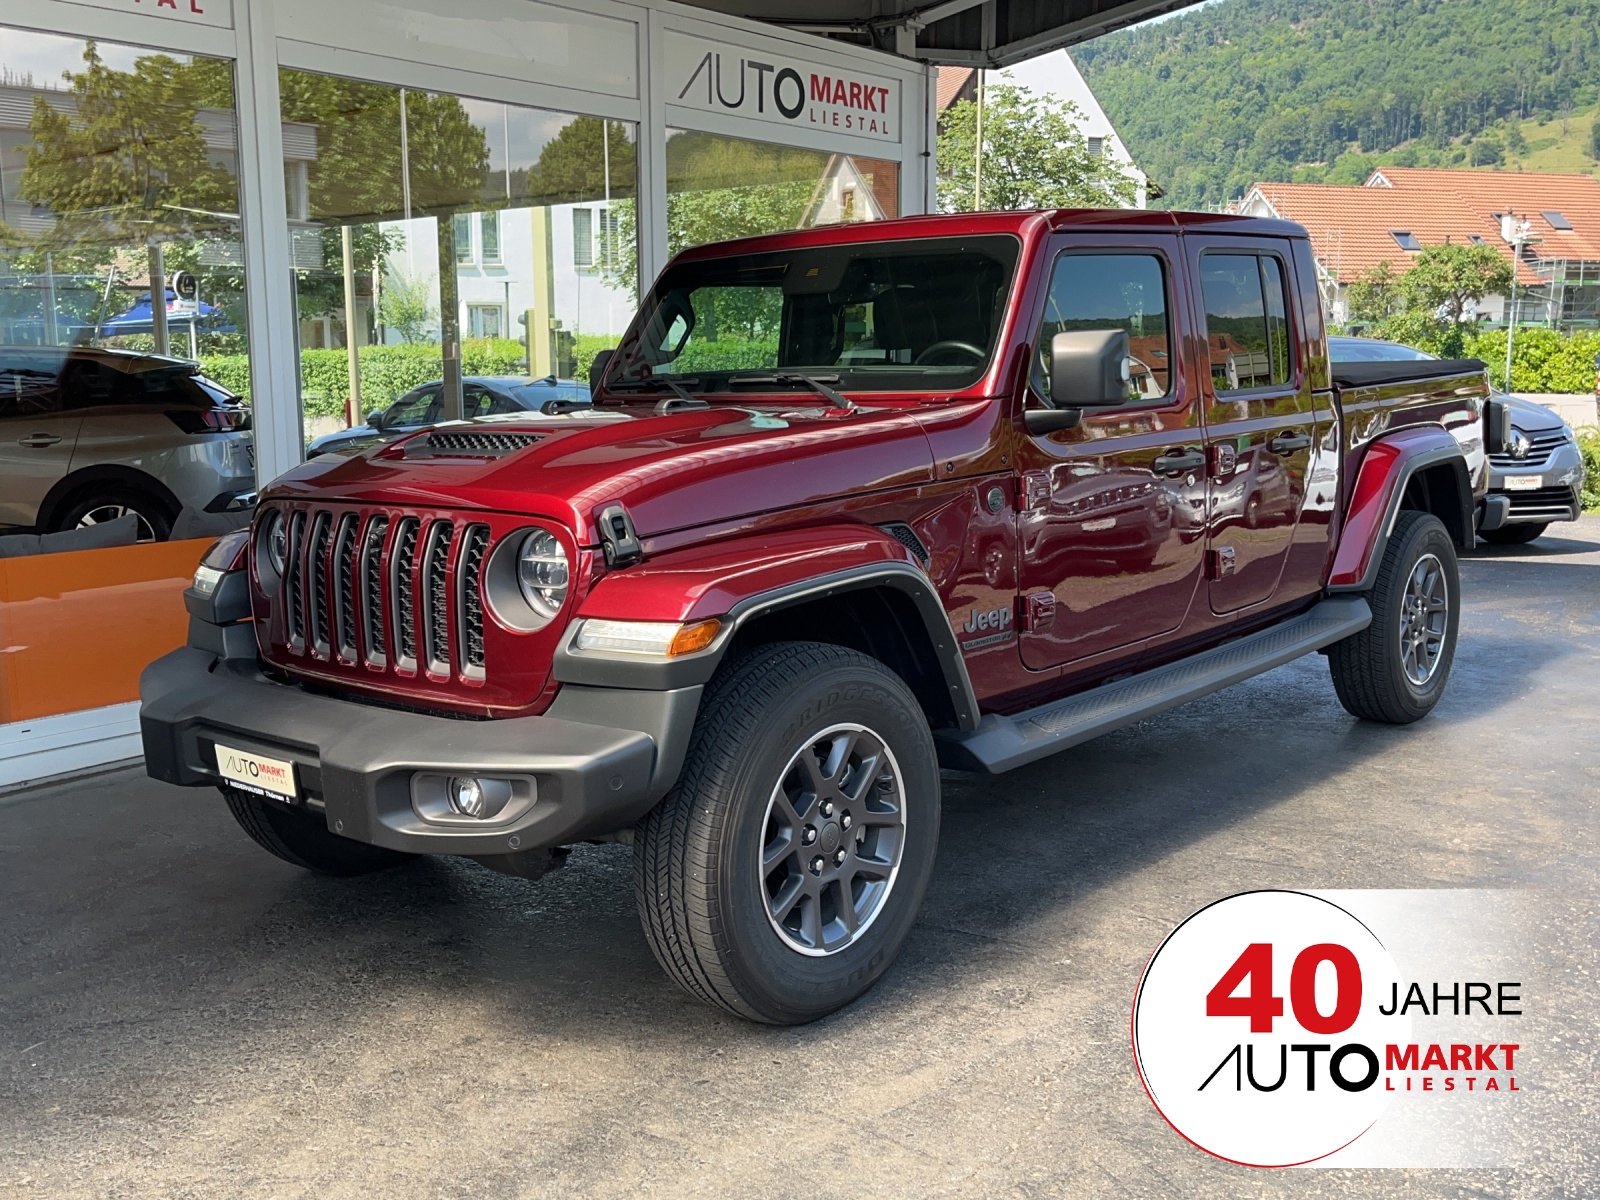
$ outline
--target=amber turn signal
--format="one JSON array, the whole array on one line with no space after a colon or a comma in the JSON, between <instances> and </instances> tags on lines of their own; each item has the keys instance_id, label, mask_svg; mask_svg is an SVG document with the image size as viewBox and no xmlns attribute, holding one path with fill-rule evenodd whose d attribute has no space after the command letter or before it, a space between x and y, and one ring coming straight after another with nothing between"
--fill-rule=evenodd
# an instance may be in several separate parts
<instances>
[{"instance_id":1,"label":"amber turn signal","mask_svg":"<svg viewBox=\"0 0 1600 1200\"><path fill-rule=\"evenodd\" d=\"M703 650L713 642L720 628L720 620L713 618L682 626L674 636L667 651L667 657L683 656Z\"/></svg>"}]
</instances>

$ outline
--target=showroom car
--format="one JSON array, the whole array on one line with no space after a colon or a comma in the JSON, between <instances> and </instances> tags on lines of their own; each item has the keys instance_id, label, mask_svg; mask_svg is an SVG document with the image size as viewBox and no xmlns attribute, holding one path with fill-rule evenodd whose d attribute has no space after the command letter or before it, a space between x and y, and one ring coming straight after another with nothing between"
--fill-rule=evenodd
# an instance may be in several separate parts
<instances>
[{"instance_id":1,"label":"showroom car","mask_svg":"<svg viewBox=\"0 0 1600 1200\"><path fill-rule=\"evenodd\" d=\"M1511 409L1512 432L1505 450L1489 456L1489 498L1503 497L1507 510L1499 527L1479 530L1479 537L1492 544L1522 544L1544 535L1550 523L1576 520L1581 512L1581 492L1585 476L1585 465L1573 428L1552 410L1514 395L1496 391L1492 394ZM1346 337L1330 337L1330 355L1334 362L1423 360L1437 357L1415 348L1374 339Z\"/></svg>"},{"instance_id":2,"label":"showroom car","mask_svg":"<svg viewBox=\"0 0 1600 1200\"><path fill-rule=\"evenodd\" d=\"M467 418L529 412L557 415L590 406L590 390L585 383L552 375L537 379L491 376L473 376L463 379L463 414ZM436 380L411 389L387 407L369 412L365 424L318 437L307 446L307 457L325 454L349 455L443 421L442 380Z\"/></svg>"},{"instance_id":3,"label":"showroom car","mask_svg":"<svg viewBox=\"0 0 1600 1200\"><path fill-rule=\"evenodd\" d=\"M0 346L0 526L49 533L87 527L131 514L136 517L139 541L165 541L183 509L212 513L245 511L254 505L255 473L250 410L238 397L204 375L196 362L150 354L80 346Z\"/></svg>"}]
</instances>

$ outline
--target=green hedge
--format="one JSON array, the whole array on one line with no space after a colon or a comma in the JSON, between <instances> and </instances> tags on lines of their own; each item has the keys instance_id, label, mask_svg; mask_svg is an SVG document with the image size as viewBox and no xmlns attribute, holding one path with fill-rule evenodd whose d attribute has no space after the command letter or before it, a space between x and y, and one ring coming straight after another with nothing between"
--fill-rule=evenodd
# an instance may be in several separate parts
<instances>
[{"instance_id":1,"label":"green hedge","mask_svg":"<svg viewBox=\"0 0 1600 1200\"><path fill-rule=\"evenodd\" d=\"M1518 328L1513 345L1512 392L1571 394L1592 393L1596 385L1596 356L1600 354L1600 331L1565 334L1546 328ZM1487 330L1467 336L1464 345L1465 356L1481 359L1489 365L1492 378L1503 384L1506 343L1506 331Z\"/></svg>"},{"instance_id":2,"label":"green hedge","mask_svg":"<svg viewBox=\"0 0 1600 1200\"><path fill-rule=\"evenodd\" d=\"M1510 392L1574 394L1591 392L1596 386L1596 355L1600 353L1600 330L1566 334L1543 327L1519 327L1514 344ZM1420 313L1399 314L1371 330L1371 335L1418 347L1440 356L1478 358L1488 365L1493 382L1504 387L1506 331L1502 329L1475 330L1471 326L1454 328Z\"/></svg>"},{"instance_id":3,"label":"green hedge","mask_svg":"<svg viewBox=\"0 0 1600 1200\"><path fill-rule=\"evenodd\" d=\"M440 347L427 344L368 345L358 349L363 407L367 411L386 405L415 386L439 378L443 369ZM348 396L348 364L345 350L309 349L301 352L301 379L304 414L308 417L342 415ZM513 339L475 339L462 342L463 372L468 375L516 375L525 374L523 344ZM231 390L248 399L250 386L247 355L202 356L202 366L206 373Z\"/></svg>"},{"instance_id":4,"label":"green hedge","mask_svg":"<svg viewBox=\"0 0 1600 1200\"><path fill-rule=\"evenodd\" d=\"M1600 511L1600 430L1593 428L1578 430L1578 442L1583 455L1587 473L1582 493L1583 508L1587 511Z\"/></svg>"}]
</instances>

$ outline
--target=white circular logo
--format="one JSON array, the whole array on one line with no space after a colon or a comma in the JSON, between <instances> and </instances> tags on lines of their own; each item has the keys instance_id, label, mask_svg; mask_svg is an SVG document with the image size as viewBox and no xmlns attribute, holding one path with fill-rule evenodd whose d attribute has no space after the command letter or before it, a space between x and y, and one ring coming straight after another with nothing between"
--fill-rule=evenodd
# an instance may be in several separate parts
<instances>
[{"instance_id":1,"label":"white circular logo","mask_svg":"<svg viewBox=\"0 0 1600 1200\"><path fill-rule=\"evenodd\" d=\"M1146 1090L1165 1119L1186 1139L1217 1157L1251 1166L1287 1166L1311 1162L1345 1147L1372 1126L1388 1101L1384 1070L1386 1046L1409 1042L1410 1018L1378 1011L1400 974L1376 935L1347 911L1321 897L1294 891L1259 891L1228 897L1196 912L1168 936L1147 965L1135 996L1132 1027L1135 1061Z\"/></svg>"}]
</instances>

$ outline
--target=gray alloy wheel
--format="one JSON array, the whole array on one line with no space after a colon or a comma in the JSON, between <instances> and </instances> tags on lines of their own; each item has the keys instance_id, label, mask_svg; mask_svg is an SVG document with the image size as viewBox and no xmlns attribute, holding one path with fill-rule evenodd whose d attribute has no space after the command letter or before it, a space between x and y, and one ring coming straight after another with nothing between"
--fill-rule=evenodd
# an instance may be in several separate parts
<instances>
[{"instance_id":1,"label":"gray alloy wheel","mask_svg":"<svg viewBox=\"0 0 1600 1200\"><path fill-rule=\"evenodd\" d=\"M155 532L148 517L140 511L125 504L117 502L108 502L92 508L81 514L74 527L78 529L83 529L114 520L130 514L136 518L137 538L138 543L153 542L157 540Z\"/></svg>"},{"instance_id":2,"label":"gray alloy wheel","mask_svg":"<svg viewBox=\"0 0 1600 1200\"><path fill-rule=\"evenodd\" d=\"M640 920L652 950L667 975L692 995L749 1020L792 1026L826 1016L866 992L891 966L910 934L931 876L939 836L940 776L928 720L906 683L881 661L845 647L813 642L783 642L756 647L725 664L706 689L679 782L634 830L634 875Z\"/></svg>"},{"instance_id":3,"label":"gray alloy wheel","mask_svg":"<svg viewBox=\"0 0 1600 1200\"><path fill-rule=\"evenodd\" d=\"M811 957L839 953L862 937L882 910L895 884L905 840L904 780L891 748L874 732L860 723L848 722L825 728L791 757L767 806L762 847L758 851L769 922L782 940L795 951Z\"/></svg>"},{"instance_id":4,"label":"gray alloy wheel","mask_svg":"<svg viewBox=\"0 0 1600 1200\"><path fill-rule=\"evenodd\" d=\"M1330 673L1345 710L1362 719L1389 724L1406 724L1426 716L1442 697L1449 675L1460 619L1459 577L1454 544L1440 520L1430 513L1407 509L1399 513L1383 551L1374 586L1365 594L1373 614L1372 623L1364 630L1328 647Z\"/></svg>"},{"instance_id":5,"label":"gray alloy wheel","mask_svg":"<svg viewBox=\"0 0 1600 1200\"><path fill-rule=\"evenodd\" d=\"M1436 555L1429 553L1419 558L1407 578L1399 619L1401 653L1406 676L1411 683L1419 687L1426 685L1440 665L1449 619L1449 587L1442 564Z\"/></svg>"}]
</instances>

